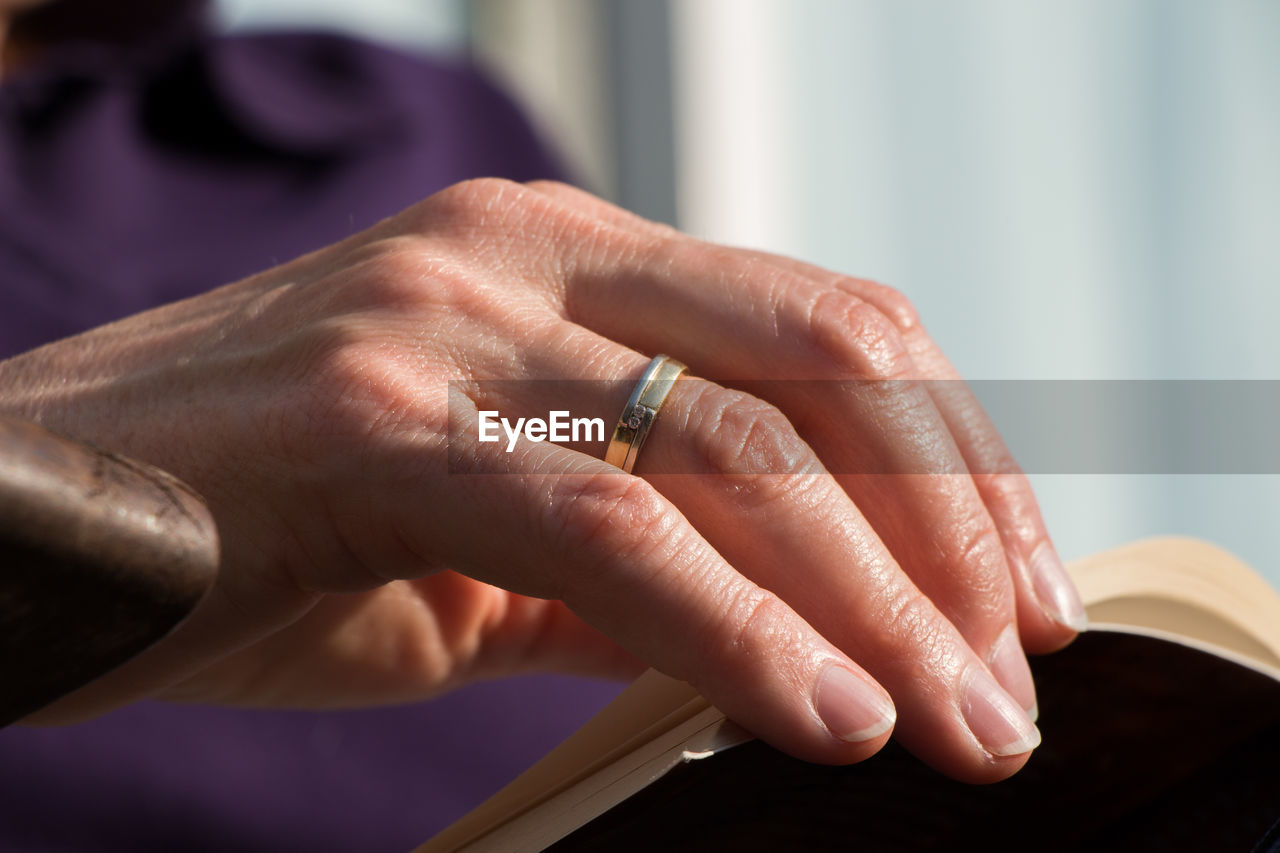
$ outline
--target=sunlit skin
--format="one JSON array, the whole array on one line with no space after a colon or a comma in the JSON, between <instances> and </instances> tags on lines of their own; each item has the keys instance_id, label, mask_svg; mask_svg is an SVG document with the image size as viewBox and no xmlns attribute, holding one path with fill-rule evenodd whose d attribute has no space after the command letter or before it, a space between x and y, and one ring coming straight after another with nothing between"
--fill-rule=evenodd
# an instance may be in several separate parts
<instances>
[{"instance_id":1,"label":"sunlit skin","mask_svg":"<svg viewBox=\"0 0 1280 853\"><path fill-rule=\"evenodd\" d=\"M418 700L481 677L548 669L628 677L649 664L694 684L724 711L779 748L815 762L846 763L869 757L892 735L939 770L968 781L996 781L1026 762L1034 691L1022 649L1047 652L1072 640L1079 615L1028 485L970 397L931 397L917 386L869 398L814 394L770 379L889 379L955 376L906 301L891 289L780 258L706 244L624 212L568 186L481 180L452 187L342 243L193 299L141 314L0 364L0 409L158 465L184 478L207 498L224 540L221 573L212 595L177 633L130 664L40 714L39 723L79 720L144 696L252 705L332 707ZM603 445L481 444L470 425L481 408L517 415L560 408L613 423L632 384L657 351L687 362L630 477L603 463ZM956 475L851 476L866 455L885 454ZM617 379L609 400L581 392L588 384L489 387L479 379Z\"/></svg>"}]
</instances>

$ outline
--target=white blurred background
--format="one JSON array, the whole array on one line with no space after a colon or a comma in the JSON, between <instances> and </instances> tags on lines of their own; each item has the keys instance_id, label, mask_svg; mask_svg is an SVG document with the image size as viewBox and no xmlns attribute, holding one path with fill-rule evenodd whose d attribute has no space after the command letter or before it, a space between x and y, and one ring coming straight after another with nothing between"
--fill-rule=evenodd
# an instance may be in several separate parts
<instances>
[{"instance_id":1,"label":"white blurred background","mask_svg":"<svg viewBox=\"0 0 1280 853\"><path fill-rule=\"evenodd\" d=\"M709 238L776 251L891 284L912 297L930 330L966 376L981 379L1280 379L1280 43L1280 4L1270 0L963 0L360 0L219 0L220 16L230 29L336 27L411 49L471 55L508 84L574 165L584 185L630 208ZM1157 532L1202 536L1236 552L1280 584L1280 476L1033 475L1049 525L1067 559Z\"/></svg>"}]
</instances>

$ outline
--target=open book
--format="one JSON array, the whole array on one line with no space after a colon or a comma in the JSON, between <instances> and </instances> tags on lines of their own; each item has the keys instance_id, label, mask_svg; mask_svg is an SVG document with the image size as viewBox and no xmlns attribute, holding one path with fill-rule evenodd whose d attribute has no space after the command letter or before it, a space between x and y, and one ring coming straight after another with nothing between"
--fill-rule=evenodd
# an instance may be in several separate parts
<instances>
[{"instance_id":1,"label":"open book","mask_svg":"<svg viewBox=\"0 0 1280 853\"><path fill-rule=\"evenodd\" d=\"M1143 540L1069 565L1090 615L1091 629L1063 652L1031 659L1038 690L1043 744L1014 778L991 786L971 786L945 779L892 743L870 760L850 767L829 767L797 761L753 739L687 685L650 671L555 750L505 788L419 849L417 853L564 850L835 850L1022 849L1249 849L1280 816L1280 595L1243 563L1209 544L1189 539Z\"/></svg>"}]
</instances>

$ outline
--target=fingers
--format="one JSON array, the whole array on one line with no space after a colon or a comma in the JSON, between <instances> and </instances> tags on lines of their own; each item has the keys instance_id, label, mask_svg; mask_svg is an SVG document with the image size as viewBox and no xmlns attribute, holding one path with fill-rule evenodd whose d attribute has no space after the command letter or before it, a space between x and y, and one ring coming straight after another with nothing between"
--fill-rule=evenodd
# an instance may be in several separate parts
<instances>
[{"instance_id":1,"label":"fingers","mask_svg":"<svg viewBox=\"0 0 1280 853\"><path fill-rule=\"evenodd\" d=\"M1015 596L1000 537L943 419L924 388L906 380L915 368L896 330L878 309L850 294L819 286L806 278L741 257L732 251L677 240L667 247L671 260L657 272L644 265L621 276L623 286L582 276L569 286L575 319L603 335L643 351L672 353L700 374L719 377L778 406L869 519L887 547L925 595L934 601L1025 708L1035 708L1034 685L1017 641ZM953 472L963 476L938 476L935 472Z\"/></svg>"},{"instance_id":2,"label":"fingers","mask_svg":"<svg viewBox=\"0 0 1280 853\"><path fill-rule=\"evenodd\" d=\"M973 475L976 486L1000 534L1017 592L1020 628L1024 645L1035 651L1049 651L1063 646L1088 625L1083 605L1054 547L1030 484L973 393L924 329L902 296L889 288L870 282L842 277L837 284L879 308L898 326L921 375L938 381L929 383L931 394Z\"/></svg>"},{"instance_id":3,"label":"fingers","mask_svg":"<svg viewBox=\"0 0 1280 853\"><path fill-rule=\"evenodd\" d=\"M955 626L905 574L840 484L825 472L816 456L776 408L742 393L694 380L679 382L660 432L647 444L640 471L668 496L731 564L759 584L775 592L825 636L861 664L892 694L900 711L895 736L921 758L953 776L988 780L1012 773L1022 762L1006 760L1029 750L1039 736L1017 702L1001 688ZM976 705L1000 707L1001 713L989 716L971 712Z\"/></svg>"},{"instance_id":4,"label":"fingers","mask_svg":"<svg viewBox=\"0 0 1280 853\"><path fill-rule=\"evenodd\" d=\"M523 219L488 188L493 203L475 210L476 186L440 199L418 219L435 234L472 246L492 268L517 273L545 295L544 305L602 336L646 352L665 351L776 406L778 414L747 419L746 474L756 462L786 463L767 454L770 440L789 442L794 423L802 444L822 461L817 472L835 492L822 494L822 504L845 500L843 511L877 534L876 546L895 568L901 606L859 611L859 623L884 636L884 625L902 625L912 642L895 645L890 638L868 647L864 665L879 667L919 709L918 720L903 719L905 737L921 731L918 747L949 772L990 778L1006 770L998 752L1026 749L1031 739L1018 706L1034 706L1033 688L1017 639L1015 594L999 533L966 467L965 459L928 391L903 380L917 375L911 352L893 323L874 305L852 294L737 251L707 246L647 226L638 228L615 210L585 204L562 189L526 190ZM710 502L681 494L678 483L666 487L699 530L693 550L718 567L729 614L767 612L767 623L802 621L814 637L828 632L810 620L833 621L830 599L808 600L804 588L780 595L790 580L773 574L785 548L831 536L793 516L791 538L770 546L776 559L761 561L747 554L728 563L720 553L769 535L732 527L735 511L713 516L707 506L733 505L729 495ZM603 598L569 603L587 620L618 638L632 651L657 662L668 638L627 634L628 617ZM731 674L703 674L695 667L707 657L668 657L668 671L708 682L700 686L732 705L743 682ZM507 239L543 247L533 262L512 267ZM817 590L840 582L833 566L850 563L844 555L825 558ZM987 731L978 737L985 708L987 722L1003 720L1017 736L1000 742ZM757 715L765 737L771 722L787 715L785 702ZM990 689L989 670L1017 697L1012 703L998 687ZM951 709L950 723L929 734L924 719L936 722ZM847 629L832 623L829 631L857 649ZM919 669L905 674L891 663L904 657ZM613 514L606 523L624 527L634 519ZM520 363L527 368L536 357L521 346ZM458 219L450 205L467 207L471 220ZM694 587L685 591L694 610L701 608ZM532 578L536 574L507 577L504 587ZM838 486L821 473L822 466L838 472ZM818 714L812 689L803 707ZM552 349L547 357L563 365L564 352ZM922 683L935 686L927 695L912 694ZM751 455L752 442L764 445L759 460ZM482 459L506 452L490 444ZM648 527L650 540L671 533ZM789 381L796 377L819 380L819 385ZM661 646L644 654L645 641ZM634 493L618 501L634 505ZM920 671L940 673L930 681Z\"/></svg>"},{"instance_id":5,"label":"fingers","mask_svg":"<svg viewBox=\"0 0 1280 853\"><path fill-rule=\"evenodd\" d=\"M561 602L519 597L448 570L411 581L395 581L363 594L326 596L293 625L204 669L198 680L175 685L159 696L176 701L275 707L335 708L419 701L481 678L548 669L600 678L635 678L647 667L575 616Z\"/></svg>"},{"instance_id":6,"label":"fingers","mask_svg":"<svg viewBox=\"0 0 1280 853\"><path fill-rule=\"evenodd\" d=\"M1029 719L997 684L957 630L901 570L849 498L777 409L746 394L688 377L676 383L636 467L669 499L722 559L749 582L774 594L824 637L853 658L887 688L901 710L896 735L926 761L955 776L989 781L1015 771L1037 736ZM519 414L552 405L587 414L620 410L630 382L620 384L605 408L592 398L602 383L560 383L564 394L553 404L536 398L549 392L546 383L503 383L480 404ZM600 346L590 333L580 330L554 342L561 367L579 365L585 375L638 375L647 359L614 346Z\"/></svg>"},{"instance_id":7,"label":"fingers","mask_svg":"<svg viewBox=\"0 0 1280 853\"><path fill-rule=\"evenodd\" d=\"M977 492L998 534L1014 584L1022 643L1037 651L1048 651L1067 643L1086 623L1082 604L1052 544L1028 480L1024 476L975 397L925 331L908 300L891 288L833 273L793 259L756 252L736 252L740 256L808 279L824 287L848 292L879 311L897 329L910 357L912 376L930 380L927 390L972 477ZM646 220L574 188L551 182L532 184L537 191L616 226L658 238L676 236L673 229Z\"/></svg>"},{"instance_id":8,"label":"fingers","mask_svg":"<svg viewBox=\"0 0 1280 853\"><path fill-rule=\"evenodd\" d=\"M1063 646L1088 625L1083 605L1054 547L1028 479L1021 470L976 397L926 331L908 301L898 292L877 283L834 274L789 258L759 255L773 264L833 285L873 305L891 320L903 338L919 376L928 379L928 390L972 475L976 487L1000 535L1015 587L1022 645L1034 651L1047 652Z\"/></svg>"},{"instance_id":9,"label":"fingers","mask_svg":"<svg viewBox=\"0 0 1280 853\"><path fill-rule=\"evenodd\" d=\"M883 690L851 659L824 638L780 599L734 570L659 492L644 481L568 449L525 441L510 454L496 445L478 443L465 449L478 473L450 476L455 508L448 521L470 546L456 557L475 578L540 597L560 598L582 618L663 671L692 683L723 711L780 748L808 760L841 764L868 757L887 740L894 721L893 705Z\"/></svg>"}]
</instances>

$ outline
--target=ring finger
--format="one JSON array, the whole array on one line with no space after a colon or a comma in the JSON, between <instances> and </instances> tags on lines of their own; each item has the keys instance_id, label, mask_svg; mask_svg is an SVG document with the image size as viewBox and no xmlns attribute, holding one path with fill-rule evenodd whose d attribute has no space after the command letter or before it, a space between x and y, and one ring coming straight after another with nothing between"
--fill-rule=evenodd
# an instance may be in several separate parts
<instances>
[{"instance_id":1,"label":"ring finger","mask_svg":"<svg viewBox=\"0 0 1280 853\"><path fill-rule=\"evenodd\" d=\"M778 409L755 397L698 378L676 382L637 467L738 572L784 601L823 635L859 663L889 690L899 705L898 737L917 754L952 775L990 780L1013 772L1036 740L1035 729L1013 699L1000 688L956 628L907 577L852 501ZM546 414L551 408L612 419L603 412L620 410L629 387L615 383L568 381L479 383L471 391L478 406L515 418ZM548 354L526 365L533 375L565 377L639 376L646 358L567 322L534 350ZM604 446L598 440L574 446L599 458ZM733 669L734 648L707 651L725 657L724 666Z\"/></svg>"}]
</instances>

